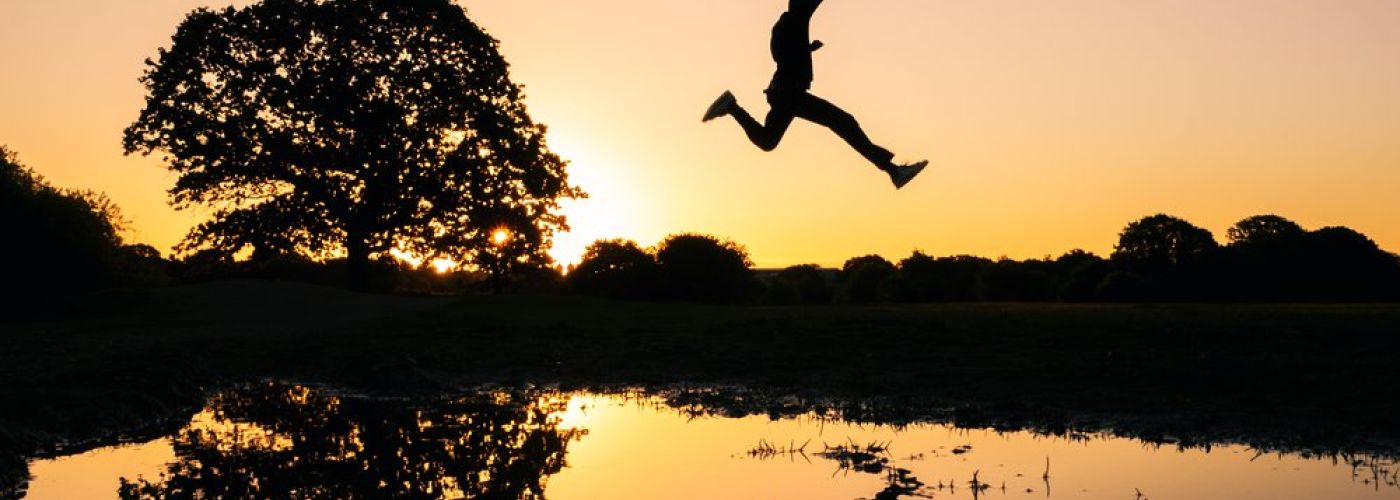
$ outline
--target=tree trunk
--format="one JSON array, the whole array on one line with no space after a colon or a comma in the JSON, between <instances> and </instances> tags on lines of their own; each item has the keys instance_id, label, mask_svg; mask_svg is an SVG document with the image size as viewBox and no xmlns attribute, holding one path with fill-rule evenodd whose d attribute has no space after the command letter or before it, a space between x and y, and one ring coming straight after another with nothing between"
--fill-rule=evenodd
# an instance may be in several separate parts
<instances>
[{"instance_id":1,"label":"tree trunk","mask_svg":"<svg viewBox=\"0 0 1400 500\"><path fill-rule=\"evenodd\" d=\"M369 252L367 240L362 234L352 233L347 236L346 244L347 252L347 268L349 289L356 291L369 291L370 286L369 273Z\"/></svg>"}]
</instances>

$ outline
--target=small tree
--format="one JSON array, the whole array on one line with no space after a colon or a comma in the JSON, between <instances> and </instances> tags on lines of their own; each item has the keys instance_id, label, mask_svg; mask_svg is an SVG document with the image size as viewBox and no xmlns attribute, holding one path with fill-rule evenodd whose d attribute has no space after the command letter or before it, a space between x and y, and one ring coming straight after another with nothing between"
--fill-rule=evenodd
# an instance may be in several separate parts
<instances>
[{"instance_id":1,"label":"small tree","mask_svg":"<svg viewBox=\"0 0 1400 500\"><path fill-rule=\"evenodd\" d=\"M1238 222L1227 231L1227 235L1232 245L1267 244L1285 242L1302 237L1306 232L1302 227L1290 220L1276 215L1260 215L1247 218Z\"/></svg>"},{"instance_id":2,"label":"small tree","mask_svg":"<svg viewBox=\"0 0 1400 500\"><path fill-rule=\"evenodd\" d=\"M228 254L247 248L324 257L346 255L352 287L365 287L370 260L395 248L427 258L444 258L498 272L514 265L541 265L554 233L566 228L557 200L583 195L566 181L565 163L545 147L545 128L531 120L494 40L468 19L463 9L449 0L268 0L239 9L195 10L179 25L170 48L161 50L142 79L148 91L146 107L124 136L126 153L160 153L178 178L169 195L180 210L199 205L214 207L213 219L197 227L186 237L181 250L215 249ZM501 231L509 232L507 244L491 244Z\"/></svg>"},{"instance_id":3,"label":"small tree","mask_svg":"<svg viewBox=\"0 0 1400 500\"><path fill-rule=\"evenodd\" d=\"M1058 292L1060 300L1076 302L1090 301L1097 298L1097 291L1099 286L1112 271L1112 265L1106 260L1092 253L1077 248L1065 254L1056 259L1053 266L1058 284Z\"/></svg>"},{"instance_id":4,"label":"small tree","mask_svg":"<svg viewBox=\"0 0 1400 500\"><path fill-rule=\"evenodd\" d=\"M673 299L717 303L734 303L746 300L753 289L755 283L750 260L746 250L736 243L707 235L693 234L671 235L657 247L656 256L663 287Z\"/></svg>"},{"instance_id":5,"label":"small tree","mask_svg":"<svg viewBox=\"0 0 1400 500\"><path fill-rule=\"evenodd\" d=\"M1346 227L1326 227L1306 233L1301 244L1305 265L1291 276L1307 299L1337 301L1392 300L1400 296L1400 264L1392 254L1384 251L1372 240L1362 233Z\"/></svg>"},{"instance_id":6,"label":"small tree","mask_svg":"<svg viewBox=\"0 0 1400 500\"><path fill-rule=\"evenodd\" d=\"M1159 213L1132 223L1123 230L1113 256L1114 260L1128 268L1148 272L1161 272L1178 265L1187 264L1199 259L1218 247L1209 231L1195 226L1184 220Z\"/></svg>"},{"instance_id":7,"label":"small tree","mask_svg":"<svg viewBox=\"0 0 1400 500\"><path fill-rule=\"evenodd\" d=\"M880 297L880 284L887 278L897 272L894 264L878 255L867 255L849 259L843 264L839 277L840 284L837 294L837 299L842 302L851 303L869 303L876 302Z\"/></svg>"},{"instance_id":8,"label":"small tree","mask_svg":"<svg viewBox=\"0 0 1400 500\"><path fill-rule=\"evenodd\" d=\"M570 274L567 279L570 290L579 294L612 298L632 299L656 298L661 294L658 288L658 267L653 256L631 240L598 240L587 248L580 262Z\"/></svg>"},{"instance_id":9,"label":"small tree","mask_svg":"<svg viewBox=\"0 0 1400 500\"><path fill-rule=\"evenodd\" d=\"M1159 214L1131 223L1122 231L1112 259L1118 270L1128 274L1115 277L1116 286L1100 289L1110 296L1121 300L1131 296L1136 300L1171 300L1192 299L1196 300L1217 298L1222 291L1218 285L1220 277L1216 260L1218 245L1209 231L1176 217Z\"/></svg>"},{"instance_id":10,"label":"small tree","mask_svg":"<svg viewBox=\"0 0 1400 500\"><path fill-rule=\"evenodd\" d=\"M1274 215L1260 215L1246 218L1238 222L1227 231L1230 243L1222 254L1222 265L1218 269L1222 293L1237 300L1286 300L1298 296L1296 278L1301 269L1316 264L1305 258L1303 245L1307 232L1297 224L1287 219Z\"/></svg>"}]
</instances>

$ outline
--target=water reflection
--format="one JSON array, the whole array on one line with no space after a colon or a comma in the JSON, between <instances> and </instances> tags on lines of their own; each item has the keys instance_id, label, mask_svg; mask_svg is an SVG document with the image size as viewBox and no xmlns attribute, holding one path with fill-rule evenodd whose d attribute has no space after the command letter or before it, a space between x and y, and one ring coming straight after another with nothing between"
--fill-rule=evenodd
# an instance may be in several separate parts
<instances>
[{"instance_id":1,"label":"water reflection","mask_svg":"<svg viewBox=\"0 0 1400 500\"><path fill-rule=\"evenodd\" d=\"M567 400L519 392L500 392L421 405L361 398L344 398L301 386L266 384L215 395L209 407L171 439L177 458L156 481L121 479L121 498L219 497L224 498L339 498L369 497L448 498L543 498L544 478L562 469L568 444L586 431L559 428L559 415L565 408Z\"/></svg>"},{"instance_id":2,"label":"water reflection","mask_svg":"<svg viewBox=\"0 0 1400 500\"><path fill-rule=\"evenodd\" d=\"M127 471L106 482L124 498L214 497L229 498L584 498L833 498L838 499L985 498L989 497L1127 499L1137 494L1158 498L1304 499L1309 498L1400 498L1400 468L1385 454L1312 456L1301 453L1265 453L1258 448L1218 442L1208 450L1197 438L1176 440L1166 445L1100 433L1053 429L1009 430L1005 420L995 429L969 429L928 420L932 410L901 401L850 401L713 388L598 393L545 390L498 390L458 398L427 401L386 400L338 395L332 390L268 382L221 392L177 434L141 446L168 463L139 477ZM96 473L62 459L33 466L39 480ZM55 497L36 487L35 498Z\"/></svg>"}]
</instances>

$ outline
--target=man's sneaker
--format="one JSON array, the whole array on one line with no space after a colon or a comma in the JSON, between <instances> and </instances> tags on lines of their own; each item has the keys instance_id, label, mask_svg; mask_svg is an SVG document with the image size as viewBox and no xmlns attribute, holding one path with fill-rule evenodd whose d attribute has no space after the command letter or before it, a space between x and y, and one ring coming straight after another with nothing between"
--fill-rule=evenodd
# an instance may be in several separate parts
<instances>
[{"instance_id":1,"label":"man's sneaker","mask_svg":"<svg viewBox=\"0 0 1400 500\"><path fill-rule=\"evenodd\" d=\"M726 91L708 108L701 122L707 122L729 113L732 108L737 102L735 97L730 91Z\"/></svg>"},{"instance_id":2,"label":"man's sneaker","mask_svg":"<svg viewBox=\"0 0 1400 500\"><path fill-rule=\"evenodd\" d=\"M895 187L899 189L905 186L924 170L930 162L925 160L906 165L900 165L889 171L888 172Z\"/></svg>"}]
</instances>

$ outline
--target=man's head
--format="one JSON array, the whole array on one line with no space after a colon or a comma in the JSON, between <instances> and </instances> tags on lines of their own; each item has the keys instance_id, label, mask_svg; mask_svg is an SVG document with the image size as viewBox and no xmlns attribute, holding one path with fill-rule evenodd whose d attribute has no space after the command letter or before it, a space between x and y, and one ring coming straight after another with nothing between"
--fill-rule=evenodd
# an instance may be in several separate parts
<instances>
[{"instance_id":1,"label":"man's head","mask_svg":"<svg viewBox=\"0 0 1400 500\"><path fill-rule=\"evenodd\" d=\"M814 12L823 0L789 0L789 5L788 9L790 12L801 13L809 13Z\"/></svg>"}]
</instances>

